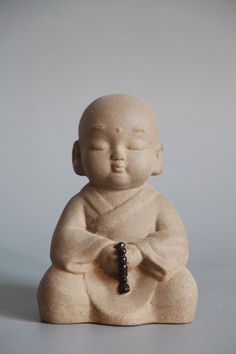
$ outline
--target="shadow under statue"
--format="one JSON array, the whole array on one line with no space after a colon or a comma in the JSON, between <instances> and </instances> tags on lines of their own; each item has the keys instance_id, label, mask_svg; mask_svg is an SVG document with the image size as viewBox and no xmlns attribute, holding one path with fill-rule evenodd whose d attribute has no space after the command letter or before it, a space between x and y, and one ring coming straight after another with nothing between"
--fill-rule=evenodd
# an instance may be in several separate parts
<instances>
[{"instance_id":1,"label":"shadow under statue","mask_svg":"<svg viewBox=\"0 0 236 354\"><path fill-rule=\"evenodd\" d=\"M101 97L91 103L83 113L79 126L79 139L74 143L72 156L74 169L77 174L88 176L89 183L68 202L58 222L51 242L51 255L52 265L41 280L38 291L38 301L41 320L51 323L74 323L91 322L116 325L135 325L149 323L185 323L193 321L197 300L197 288L194 278L186 266L188 255L188 246L186 232L179 216L171 202L147 183L149 176L162 173L162 162L163 148L158 139L157 121L154 113L148 105L138 98L120 93Z\"/></svg>"}]
</instances>

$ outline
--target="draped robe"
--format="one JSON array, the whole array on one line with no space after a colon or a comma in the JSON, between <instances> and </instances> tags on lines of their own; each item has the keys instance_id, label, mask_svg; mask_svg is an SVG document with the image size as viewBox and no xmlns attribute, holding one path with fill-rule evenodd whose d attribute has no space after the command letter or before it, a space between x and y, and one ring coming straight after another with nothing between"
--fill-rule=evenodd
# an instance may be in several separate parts
<instances>
[{"instance_id":1,"label":"draped robe","mask_svg":"<svg viewBox=\"0 0 236 354\"><path fill-rule=\"evenodd\" d=\"M88 184L68 203L58 223L52 240L51 253L52 262L67 271L77 274L83 273L88 295L93 306L101 313L111 318L139 312L148 308L155 290L161 281L167 281L181 267L186 263L188 255L187 239L184 227L177 213L169 200L163 196L147 183L137 190L136 194L121 204L114 207L92 186ZM120 241L136 245L141 252L143 259L140 265L128 272L128 280L130 287L130 293L120 295L117 290L119 280L108 275L99 266L96 259L102 249L107 245ZM84 225L77 224L76 213L81 204L84 217Z\"/></svg>"}]
</instances>

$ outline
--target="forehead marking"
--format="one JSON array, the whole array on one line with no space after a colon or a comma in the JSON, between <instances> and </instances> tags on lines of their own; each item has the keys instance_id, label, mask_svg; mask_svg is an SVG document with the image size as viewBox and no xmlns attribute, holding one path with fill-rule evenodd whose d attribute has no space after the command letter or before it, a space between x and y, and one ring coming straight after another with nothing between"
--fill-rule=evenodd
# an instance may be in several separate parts
<instances>
[{"instance_id":1,"label":"forehead marking","mask_svg":"<svg viewBox=\"0 0 236 354\"><path fill-rule=\"evenodd\" d=\"M118 133L122 132L121 131L121 128L119 127L118 127L114 130Z\"/></svg>"},{"instance_id":2,"label":"forehead marking","mask_svg":"<svg viewBox=\"0 0 236 354\"><path fill-rule=\"evenodd\" d=\"M139 126L135 127L131 130L135 133L141 134L145 132L145 129L141 127L137 127Z\"/></svg>"},{"instance_id":3,"label":"forehead marking","mask_svg":"<svg viewBox=\"0 0 236 354\"><path fill-rule=\"evenodd\" d=\"M98 122L93 126L92 126L91 130L94 131L102 131L104 128L104 124L100 122Z\"/></svg>"}]
</instances>

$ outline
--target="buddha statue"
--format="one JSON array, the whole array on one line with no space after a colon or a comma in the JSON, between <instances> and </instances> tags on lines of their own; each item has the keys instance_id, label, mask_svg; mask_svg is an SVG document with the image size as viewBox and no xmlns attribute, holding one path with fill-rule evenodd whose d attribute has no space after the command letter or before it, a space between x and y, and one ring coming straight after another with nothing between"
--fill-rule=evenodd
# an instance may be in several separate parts
<instances>
[{"instance_id":1,"label":"buddha statue","mask_svg":"<svg viewBox=\"0 0 236 354\"><path fill-rule=\"evenodd\" d=\"M42 320L49 323L79 323L88 322L117 325L135 325L147 323L185 323L193 321L197 300L197 288L194 278L186 266L188 255L188 243L185 228L171 201L146 182L150 175L161 175L162 169L163 146L159 143L157 120L151 108L139 98L123 94L115 94L97 98L87 107L82 115L79 126L79 139L73 145L72 158L75 174L88 177L88 183L66 205L55 229L51 245L51 266L41 280L38 291L39 312Z\"/></svg>"}]
</instances>

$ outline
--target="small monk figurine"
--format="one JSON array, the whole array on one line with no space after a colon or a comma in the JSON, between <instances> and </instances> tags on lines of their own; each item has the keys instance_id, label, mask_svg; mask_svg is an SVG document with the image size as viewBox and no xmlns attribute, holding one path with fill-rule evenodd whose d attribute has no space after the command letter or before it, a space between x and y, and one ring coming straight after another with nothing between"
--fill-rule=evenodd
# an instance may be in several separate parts
<instances>
[{"instance_id":1,"label":"small monk figurine","mask_svg":"<svg viewBox=\"0 0 236 354\"><path fill-rule=\"evenodd\" d=\"M42 320L49 323L75 323L90 322L117 325L135 325L147 323L185 323L193 321L197 300L197 288L194 278L186 266L188 255L188 245L185 229L181 220L171 202L147 183L149 176L162 173L162 160L163 148L158 139L157 121L154 113L148 105L138 98L120 93L101 97L91 103L83 113L79 126L79 139L74 143L72 156L74 170L78 175L87 176L89 183L68 202L58 222L51 242L51 258L52 264L40 282L38 293L39 312Z\"/></svg>"}]
</instances>

